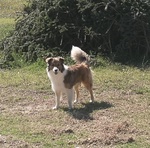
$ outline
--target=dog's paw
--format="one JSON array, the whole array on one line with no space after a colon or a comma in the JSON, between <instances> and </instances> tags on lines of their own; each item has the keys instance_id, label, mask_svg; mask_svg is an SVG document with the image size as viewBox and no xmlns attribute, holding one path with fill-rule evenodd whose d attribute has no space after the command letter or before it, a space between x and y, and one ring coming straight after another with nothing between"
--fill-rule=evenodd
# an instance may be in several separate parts
<instances>
[{"instance_id":1,"label":"dog's paw","mask_svg":"<svg viewBox=\"0 0 150 148\"><path fill-rule=\"evenodd\" d=\"M69 105L68 109L71 110L73 109L72 105Z\"/></svg>"},{"instance_id":2,"label":"dog's paw","mask_svg":"<svg viewBox=\"0 0 150 148\"><path fill-rule=\"evenodd\" d=\"M79 101L76 99L75 98L74 103L77 103Z\"/></svg>"},{"instance_id":3,"label":"dog's paw","mask_svg":"<svg viewBox=\"0 0 150 148\"><path fill-rule=\"evenodd\" d=\"M90 103L94 103L94 100L90 99L89 103L90 101Z\"/></svg>"},{"instance_id":4,"label":"dog's paw","mask_svg":"<svg viewBox=\"0 0 150 148\"><path fill-rule=\"evenodd\" d=\"M68 108L70 112L71 111L74 109L71 107Z\"/></svg>"},{"instance_id":5,"label":"dog's paw","mask_svg":"<svg viewBox=\"0 0 150 148\"><path fill-rule=\"evenodd\" d=\"M55 106L51 108L54 110L58 109L58 106Z\"/></svg>"}]
</instances>

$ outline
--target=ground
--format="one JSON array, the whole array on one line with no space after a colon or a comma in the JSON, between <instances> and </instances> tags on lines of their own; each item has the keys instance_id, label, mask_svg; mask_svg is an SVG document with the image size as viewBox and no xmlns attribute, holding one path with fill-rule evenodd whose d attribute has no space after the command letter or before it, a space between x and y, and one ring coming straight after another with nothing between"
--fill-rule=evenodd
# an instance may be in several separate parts
<instances>
[{"instance_id":1,"label":"ground","mask_svg":"<svg viewBox=\"0 0 150 148\"><path fill-rule=\"evenodd\" d=\"M100 84L98 85L96 80L94 87L95 103L88 103L88 92L83 87L81 88L80 101L78 104L74 104L74 109L69 111L66 97L64 95L61 104L61 108L57 110L52 110L54 103L54 95L50 87L49 83L45 83L46 87L43 89L34 89L35 80L32 84L27 82L23 85L16 84L8 85L0 84L0 110L1 114L0 123L0 146L5 147L43 147L78 147L82 148L87 147L91 148L124 147L150 147L150 119L149 121L150 113L150 99L146 90L139 91L139 88L135 90L136 86L131 85L134 88L122 89L118 89L113 83L113 87L106 89ZM145 83L146 89L150 82ZM46 78L42 85L46 82L49 82ZM109 81L109 87L111 84ZM119 81L114 83L120 83ZM43 82L39 79L41 83Z\"/></svg>"}]
</instances>

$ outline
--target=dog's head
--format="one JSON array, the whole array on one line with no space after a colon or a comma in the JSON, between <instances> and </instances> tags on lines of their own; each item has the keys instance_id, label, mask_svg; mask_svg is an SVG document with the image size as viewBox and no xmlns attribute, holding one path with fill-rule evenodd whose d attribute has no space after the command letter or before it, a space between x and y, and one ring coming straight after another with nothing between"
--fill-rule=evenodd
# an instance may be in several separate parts
<instances>
[{"instance_id":1,"label":"dog's head","mask_svg":"<svg viewBox=\"0 0 150 148\"><path fill-rule=\"evenodd\" d=\"M60 71L62 73L64 71L64 67L63 62L64 64L64 59L61 57L54 57L56 58L49 57L51 58L47 58L46 61L48 69L48 71L52 71L51 70L55 73L53 74L58 74Z\"/></svg>"}]
</instances>

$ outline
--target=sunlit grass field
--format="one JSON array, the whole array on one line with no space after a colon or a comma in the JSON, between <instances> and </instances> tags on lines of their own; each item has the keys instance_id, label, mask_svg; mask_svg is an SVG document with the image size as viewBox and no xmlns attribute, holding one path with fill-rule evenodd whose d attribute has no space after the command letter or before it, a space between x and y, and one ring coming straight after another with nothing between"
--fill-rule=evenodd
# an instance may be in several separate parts
<instances>
[{"instance_id":1,"label":"sunlit grass field","mask_svg":"<svg viewBox=\"0 0 150 148\"><path fill-rule=\"evenodd\" d=\"M0 0L0 18L16 18L18 12L19 13L23 8L25 3L26 5L27 1L25 0Z\"/></svg>"},{"instance_id":2,"label":"sunlit grass field","mask_svg":"<svg viewBox=\"0 0 150 148\"><path fill-rule=\"evenodd\" d=\"M8 33L14 29L15 22L15 18L16 19L18 14L20 13L24 6L25 3L26 5L26 0L0 0L0 40L4 38L6 36L10 34Z\"/></svg>"},{"instance_id":3,"label":"sunlit grass field","mask_svg":"<svg viewBox=\"0 0 150 148\"><path fill-rule=\"evenodd\" d=\"M45 71L46 66L44 62L42 63L36 63L23 68L8 70L0 70L0 101L1 103L0 108L1 112L0 123L0 133L8 143L12 141L17 148L19 142L25 147L25 145L33 147L39 146L40 147L70 147L72 148L76 146L83 147L87 146L91 148L95 145L95 148L103 147L128 148L142 148L140 147L148 148L150 145L149 133L150 129L150 109L149 111L150 103L150 74L149 70L141 70L137 68L112 64L105 67L93 68L94 86L95 104L88 104L88 94L86 90L82 88L80 94L80 102L74 105L74 110L69 112L66 97L61 101L61 107L59 110L55 111L51 109L54 104L54 94L51 90L50 84Z\"/></svg>"},{"instance_id":4,"label":"sunlit grass field","mask_svg":"<svg viewBox=\"0 0 150 148\"><path fill-rule=\"evenodd\" d=\"M15 22L14 18L0 18L0 40L9 35L10 34L10 30L11 32L14 28L14 24Z\"/></svg>"}]
</instances>

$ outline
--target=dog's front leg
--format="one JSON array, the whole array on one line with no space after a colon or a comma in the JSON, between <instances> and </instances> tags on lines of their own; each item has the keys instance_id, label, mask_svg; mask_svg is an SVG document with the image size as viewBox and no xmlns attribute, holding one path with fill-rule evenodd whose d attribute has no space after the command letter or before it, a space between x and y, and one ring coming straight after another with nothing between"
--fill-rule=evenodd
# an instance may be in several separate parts
<instances>
[{"instance_id":1,"label":"dog's front leg","mask_svg":"<svg viewBox=\"0 0 150 148\"><path fill-rule=\"evenodd\" d=\"M58 109L59 108L60 100L61 92L60 91L56 91L55 94L55 102L56 100L55 104L56 103L54 107L52 108L54 109Z\"/></svg>"},{"instance_id":2,"label":"dog's front leg","mask_svg":"<svg viewBox=\"0 0 150 148\"><path fill-rule=\"evenodd\" d=\"M72 100L74 100L74 92L73 87L72 89L68 89L66 90L67 96L68 101L69 109L72 109Z\"/></svg>"},{"instance_id":3,"label":"dog's front leg","mask_svg":"<svg viewBox=\"0 0 150 148\"><path fill-rule=\"evenodd\" d=\"M80 83L77 83L74 87L75 93L76 91L76 96L74 102L75 103L79 102L78 101L79 95L79 89Z\"/></svg>"}]
</instances>

